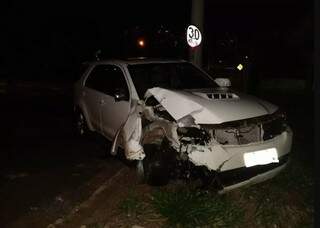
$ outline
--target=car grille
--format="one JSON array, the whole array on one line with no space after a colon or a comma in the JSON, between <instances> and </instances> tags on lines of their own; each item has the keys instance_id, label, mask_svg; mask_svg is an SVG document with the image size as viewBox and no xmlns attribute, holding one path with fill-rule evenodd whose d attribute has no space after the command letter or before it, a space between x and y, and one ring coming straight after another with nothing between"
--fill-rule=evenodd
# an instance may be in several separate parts
<instances>
[{"instance_id":1,"label":"car grille","mask_svg":"<svg viewBox=\"0 0 320 228\"><path fill-rule=\"evenodd\" d=\"M260 117L226 123L219 125L202 125L202 128L209 132L214 139L221 144L226 145L243 145L251 143L258 142L271 139L280 134L284 131L286 126L283 116L279 115L268 115Z\"/></svg>"}]
</instances>

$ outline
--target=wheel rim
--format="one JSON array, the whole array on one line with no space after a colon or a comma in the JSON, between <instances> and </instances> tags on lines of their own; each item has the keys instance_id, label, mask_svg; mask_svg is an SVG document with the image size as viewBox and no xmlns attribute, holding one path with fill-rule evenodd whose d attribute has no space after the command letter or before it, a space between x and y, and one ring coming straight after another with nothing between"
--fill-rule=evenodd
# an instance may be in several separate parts
<instances>
[{"instance_id":1,"label":"wheel rim","mask_svg":"<svg viewBox=\"0 0 320 228\"><path fill-rule=\"evenodd\" d=\"M80 113L78 116L77 124L77 128L80 135L83 135L85 131L85 123L83 115Z\"/></svg>"}]
</instances>

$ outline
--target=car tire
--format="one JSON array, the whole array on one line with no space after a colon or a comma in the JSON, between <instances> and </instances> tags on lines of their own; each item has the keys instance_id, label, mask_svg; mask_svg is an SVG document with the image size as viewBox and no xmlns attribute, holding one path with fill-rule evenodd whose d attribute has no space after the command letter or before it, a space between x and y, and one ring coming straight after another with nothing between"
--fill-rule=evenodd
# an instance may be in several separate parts
<instances>
[{"instance_id":1,"label":"car tire","mask_svg":"<svg viewBox=\"0 0 320 228\"><path fill-rule=\"evenodd\" d=\"M82 111L77 108L75 112L74 125L75 132L77 136L84 137L86 137L87 136L89 132L89 128L88 128L86 119Z\"/></svg>"},{"instance_id":2,"label":"car tire","mask_svg":"<svg viewBox=\"0 0 320 228\"><path fill-rule=\"evenodd\" d=\"M162 186L168 184L170 176L170 170L168 165L165 159L164 154L161 150L158 145L152 144L148 144L143 146L146 153L146 157L142 161L142 165L140 161L137 164L137 169L138 175L140 180L144 180L144 182L150 185L155 186Z\"/></svg>"}]
</instances>

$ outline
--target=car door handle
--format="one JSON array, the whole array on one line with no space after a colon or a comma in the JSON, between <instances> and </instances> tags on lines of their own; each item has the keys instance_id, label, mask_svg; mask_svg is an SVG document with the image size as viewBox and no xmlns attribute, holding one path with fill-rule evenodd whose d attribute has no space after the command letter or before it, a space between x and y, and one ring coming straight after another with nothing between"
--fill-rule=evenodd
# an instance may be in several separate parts
<instances>
[{"instance_id":1,"label":"car door handle","mask_svg":"<svg viewBox=\"0 0 320 228\"><path fill-rule=\"evenodd\" d=\"M100 103L101 105L105 103L105 101L104 100L100 100Z\"/></svg>"}]
</instances>

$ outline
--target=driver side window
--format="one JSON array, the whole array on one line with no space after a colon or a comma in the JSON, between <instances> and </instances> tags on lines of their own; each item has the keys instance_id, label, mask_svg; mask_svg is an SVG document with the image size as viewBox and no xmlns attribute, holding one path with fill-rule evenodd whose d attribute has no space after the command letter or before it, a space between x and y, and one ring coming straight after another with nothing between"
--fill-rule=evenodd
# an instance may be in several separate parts
<instances>
[{"instance_id":1,"label":"driver side window","mask_svg":"<svg viewBox=\"0 0 320 228\"><path fill-rule=\"evenodd\" d=\"M91 72L86 81L85 86L92 89L111 96L114 96L116 91L122 90L126 95L126 96L129 100L129 92L127 84L124 76L122 71L119 67L112 65L98 65L94 67L94 68Z\"/></svg>"}]
</instances>

